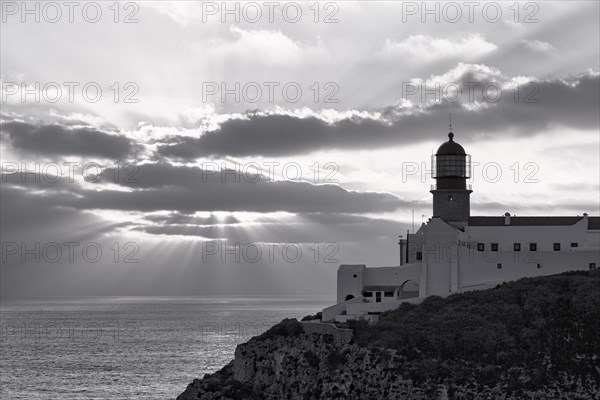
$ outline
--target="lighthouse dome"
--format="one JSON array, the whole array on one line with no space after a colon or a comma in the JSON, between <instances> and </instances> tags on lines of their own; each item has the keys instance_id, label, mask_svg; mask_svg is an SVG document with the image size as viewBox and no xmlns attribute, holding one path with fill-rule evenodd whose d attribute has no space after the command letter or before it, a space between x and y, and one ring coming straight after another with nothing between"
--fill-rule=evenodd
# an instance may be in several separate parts
<instances>
[{"instance_id":1,"label":"lighthouse dome","mask_svg":"<svg viewBox=\"0 0 600 400\"><path fill-rule=\"evenodd\" d=\"M454 134L451 132L448 134L449 140L443 143L438 149L436 155L466 155L464 148L459 144L453 140Z\"/></svg>"}]
</instances>

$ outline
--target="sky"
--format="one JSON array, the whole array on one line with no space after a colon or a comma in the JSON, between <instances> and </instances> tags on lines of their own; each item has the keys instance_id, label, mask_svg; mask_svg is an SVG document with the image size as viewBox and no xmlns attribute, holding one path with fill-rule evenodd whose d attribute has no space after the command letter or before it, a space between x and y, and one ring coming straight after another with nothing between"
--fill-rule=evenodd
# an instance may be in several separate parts
<instances>
[{"instance_id":1,"label":"sky","mask_svg":"<svg viewBox=\"0 0 600 400\"><path fill-rule=\"evenodd\" d=\"M75 4L1 1L0 49L1 110L0 115L2 296L215 295L266 295L335 296L338 265L398 266L398 236L417 228L432 215L430 157L448 137L450 117L455 138L473 158L471 215L600 215L600 119L599 3L595 1L481 2L227 2L79 2Z\"/></svg>"}]
</instances>

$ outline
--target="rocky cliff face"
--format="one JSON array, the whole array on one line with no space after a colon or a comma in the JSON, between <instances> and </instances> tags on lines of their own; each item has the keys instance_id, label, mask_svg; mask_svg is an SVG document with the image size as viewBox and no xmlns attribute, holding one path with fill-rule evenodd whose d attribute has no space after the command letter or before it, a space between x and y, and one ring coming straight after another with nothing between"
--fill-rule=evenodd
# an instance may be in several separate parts
<instances>
[{"instance_id":1,"label":"rocky cliff face","mask_svg":"<svg viewBox=\"0 0 600 400\"><path fill-rule=\"evenodd\" d=\"M266 332L237 347L234 360L220 371L193 382L177 399L287 400L334 399L357 400L415 400L419 399L436 400L600 400L600 271L578 271L554 276L523 279L487 290L441 298L430 297L418 305L404 304L396 310L382 314L376 325L350 321L344 330L330 324L284 320Z\"/></svg>"},{"instance_id":2,"label":"rocky cliff face","mask_svg":"<svg viewBox=\"0 0 600 400\"><path fill-rule=\"evenodd\" d=\"M237 347L234 361L217 374L208 375L202 380L195 380L177 400L206 399L286 399L293 400L316 399L427 399L431 390L427 388L417 388L408 380L404 379L395 372L403 360L391 352L374 353L349 341L341 341L336 335L330 334L302 332L296 336L276 337L261 341L253 340ZM226 387L217 388L216 381L221 381ZM236 385L240 390L235 393Z\"/></svg>"},{"instance_id":3,"label":"rocky cliff face","mask_svg":"<svg viewBox=\"0 0 600 400\"><path fill-rule=\"evenodd\" d=\"M296 334L249 341L237 347L234 361L218 372L193 381L176 400L258 399L263 400L279 399L292 400L323 399L372 400L432 400L465 399L474 400L569 399L592 400L600 398L600 388L567 376L565 382L553 384L540 390L512 394L505 383L490 387L468 379L459 385L450 385L427 381L416 382L409 378L411 374L403 357L392 350L361 347L342 335L318 332L314 329L302 329Z\"/></svg>"}]
</instances>

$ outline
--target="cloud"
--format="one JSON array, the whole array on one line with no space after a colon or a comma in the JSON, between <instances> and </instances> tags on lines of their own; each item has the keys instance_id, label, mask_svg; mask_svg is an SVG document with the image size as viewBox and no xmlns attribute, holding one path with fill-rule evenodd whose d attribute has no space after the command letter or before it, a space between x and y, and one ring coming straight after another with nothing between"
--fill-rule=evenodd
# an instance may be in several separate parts
<instances>
[{"instance_id":1,"label":"cloud","mask_svg":"<svg viewBox=\"0 0 600 400\"><path fill-rule=\"evenodd\" d=\"M207 217L188 215L177 212L173 212L166 215L146 215L145 220L158 224L165 225L196 225L203 226L226 225L232 225L241 223L240 220L232 215L229 215L222 219L211 213L211 215Z\"/></svg>"},{"instance_id":2,"label":"cloud","mask_svg":"<svg viewBox=\"0 0 600 400\"><path fill-rule=\"evenodd\" d=\"M557 52L556 48L550 44L544 41L536 40L522 40L521 44L522 43L526 48L535 52L548 54L552 54Z\"/></svg>"},{"instance_id":3,"label":"cloud","mask_svg":"<svg viewBox=\"0 0 600 400\"><path fill-rule=\"evenodd\" d=\"M387 56L401 57L409 62L429 62L442 59L453 58L461 59L466 61L475 59L488 54L496 50L497 46L493 43L486 41L482 35L478 34L472 34L458 39L436 38L423 35L411 35L407 38L401 41L386 40L380 55Z\"/></svg>"},{"instance_id":4,"label":"cloud","mask_svg":"<svg viewBox=\"0 0 600 400\"><path fill-rule=\"evenodd\" d=\"M306 244L335 242L340 243L358 242L363 238L376 239L380 237L393 242L402 228L401 224L396 221L388 219L367 217L350 214L328 213L307 213L290 216L284 220L278 220L274 218L265 223L265 217L261 218L260 229L244 229L237 224L205 225L195 225L187 222L198 221L195 216L177 215L177 223L169 224L163 222L143 225L134 229L155 235L180 236L197 237L210 240L226 240L230 243L302 243Z\"/></svg>"},{"instance_id":5,"label":"cloud","mask_svg":"<svg viewBox=\"0 0 600 400\"><path fill-rule=\"evenodd\" d=\"M229 29L236 39L232 42L226 43L212 49L212 53L216 56L234 56L239 59L250 60L254 59L269 64L269 66L296 63L302 61L302 58L308 56L315 57L325 54L324 44L320 40L313 46L304 44L293 40L280 31L266 30L246 30L233 26Z\"/></svg>"},{"instance_id":6,"label":"cloud","mask_svg":"<svg viewBox=\"0 0 600 400\"><path fill-rule=\"evenodd\" d=\"M403 206L409 206L414 203L404 201L393 195L386 193L350 191L336 185L315 185L307 182L256 180L255 177L216 174L211 170L207 171L197 167L177 166L166 163L144 164L126 181L122 178L118 184L129 190L118 190L104 184L87 190L75 182L54 184L47 182L30 182L25 184L30 190L43 192L48 199L48 204L56 204L82 210L111 210L144 212L165 211L176 211L186 214L206 211L247 212L272 212L283 211L293 213L324 212L343 213L391 212ZM23 185L18 174L4 175L3 178L8 184ZM113 170L107 169L102 174L102 183L110 183L115 176Z\"/></svg>"},{"instance_id":7,"label":"cloud","mask_svg":"<svg viewBox=\"0 0 600 400\"><path fill-rule=\"evenodd\" d=\"M382 141L389 143L395 128L369 118L357 118L345 119L331 124L317 117L299 117L288 115L268 114L266 115L253 115L246 119L231 119L222 123L218 130L208 132L199 138L172 138L170 143L159 146L158 152L161 156L188 159L203 156L249 156L254 155L277 156L308 153L322 148L326 149L370 147L380 145Z\"/></svg>"},{"instance_id":8,"label":"cloud","mask_svg":"<svg viewBox=\"0 0 600 400\"><path fill-rule=\"evenodd\" d=\"M381 110L378 117L353 115L330 122L317 115L299 116L284 112L248 113L243 118L232 118L220 123L219 128L191 137L172 136L158 144L157 155L161 157L190 160L200 157L223 156L285 156L303 154L321 150L346 149L375 149L395 145L415 143L439 138L445 129L447 116L450 111L458 123L461 141L467 142L476 135L501 133L507 135L529 136L539 134L552 127L559 126L581 129L597 129L599 122L597 108L599 103L600 75L592 71L565 79L539 80L521 77L507 78L497 69L483 65L459 63L457 67L441 75L412 82L417 89L432 88L439 82L438 102L430 95L424 98L419 90L413 95L404 94L407 102ZM461 88L460 100L454 101L456 97L441 99L446 93L443 88L447 83L454 83ZM491 91L484 96L485 85L490 85ZM499 99L493 88L501 88ZM474 93L471 99L470 90Z\"/></svg>"},{"instance_id":9,"label":"cloud","mask_svg":"<svg viewBox=\"0 0 600 400\"><path fill-rule=\"evenodd\" d=\"M109 134L90 127L69 128L59 125L35 125L14 121L1 124L0 129L2 136L2 140L6 141L17 151L31 154L47 156L82 156L112 159L124 159L136 153L138 148L133 140L121 135Z\"/></svg>"}]
</instances>

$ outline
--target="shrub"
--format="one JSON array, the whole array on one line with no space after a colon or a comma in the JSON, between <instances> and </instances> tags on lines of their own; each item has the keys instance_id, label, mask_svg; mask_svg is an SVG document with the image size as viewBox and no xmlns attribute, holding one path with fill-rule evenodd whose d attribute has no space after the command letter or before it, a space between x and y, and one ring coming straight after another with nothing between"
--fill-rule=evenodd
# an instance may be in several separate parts
<instances>
[{"instance_id":1,"label":"shrub","mask_svg":"<svg viewBox=\"0 0 600 400\"><path fill-rule=\"evenodd\" d=\"M303 333L304 331L301 324L295 319L283 319L280 323L275 325L268 330L262 334L256 337L255 339L260 341L268 339L272 339L276 337L296 337Z\"/></svg>"},{"instance_id":2,"label":"shrub","mask_svg":"<svg viewBox=\"0 0 600 400\"><path fill-rule=\"evenodd\" d=\"M600 287L600 271L577 271L553 276L527 278L501 285L493 289L454 295L444 298L432 296L418 305L403 304L398 309L381 314L378 323L371 325L362 321L349 321L347 325L354 333L354 340L359 346L395 349L409 362L404 367L410 370L414 380L442 380L445 375L451 374L451 381L457 382L459 376L476 377L482 382L491 386L502 381L513 389L521 388L520 378L497 373L515 366L521 368L519 376L530 377L527 381L534 388L560 376L561 371L575 371L582 379L587 377L600 384L594 357L600 350ZM440 369L440 365L453 365L452 369ZM575 353L582 358L571 357Z\"/></svg>"},{"instance_id":3,"label":"shrub","mask_svg":"<svg viewBox=\"0 0 600 400\"><path fill-rule=\"evenodd\" d=\"M302 321L319 320L321 320L322 316L322 312L319 312L314 315L309 315L305 316L300 320Z\"/></svg>"},{"instance_id":4,"label":"shrub","mask_svg":"<svg viewBox=\"0 0 600 400\"><path fill-rule=\"evenodd\" d=\"M320 363L320 359L319 358L315 353L310 350L309 350L304 353L304 356L309 366L313 367L314 368L318 367Z\"/></svg>"}]
</instances>

